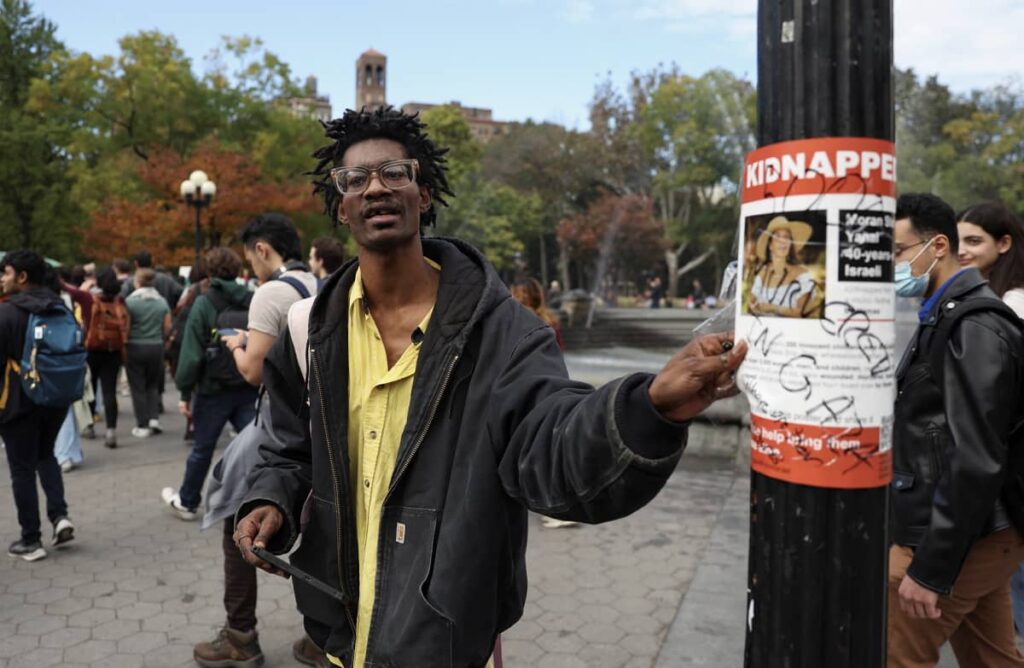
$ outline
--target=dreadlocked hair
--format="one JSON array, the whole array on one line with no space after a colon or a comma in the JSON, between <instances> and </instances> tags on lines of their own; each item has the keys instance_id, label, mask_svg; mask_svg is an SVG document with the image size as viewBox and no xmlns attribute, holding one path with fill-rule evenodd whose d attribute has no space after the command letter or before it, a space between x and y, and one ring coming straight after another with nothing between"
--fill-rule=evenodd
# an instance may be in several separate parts
<instances>
[{"instance_id":1,"label":"dreadlocked hair","mask_svg":"<svg viewBox=\"0 0 1024 668\"><path fill-rule=\"evenodd\" d=\"M317 159L316 168L306 174L313 176L314 194L323 198L325 214L337 225L337 213L341 196L330 177L330 169L340 165L346 151L353 145L368 139L388 139L401 143L410 158L419 162L418 183L426 187L432 198L431 208L419 215L421 228L435 224L436 213L433 201L448 206L445 196L455 196L448 183L445 155L449 149L437 147L424 131L427 126L419 120L418 114L408 115L388 105L369 112L365 107L361 111L346 110L342 117L321 123L325 130L325 134L332 142L316 150L312 156Z\"/></svg>"}]
</instances>

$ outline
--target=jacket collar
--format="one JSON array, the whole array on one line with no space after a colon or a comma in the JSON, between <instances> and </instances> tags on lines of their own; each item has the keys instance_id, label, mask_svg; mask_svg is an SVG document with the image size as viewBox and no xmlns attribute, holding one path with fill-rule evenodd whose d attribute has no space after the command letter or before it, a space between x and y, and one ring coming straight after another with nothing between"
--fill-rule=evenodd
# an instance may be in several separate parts
<instances>
[{"instance_id":1,"label":"jacket collar","mask_svg":"<svg viewBox=\"0 0 1024 668\"><path fill-rule=\"evenodd\" d=\"M438 296L425 343L424 350L452 342L463 343L473 325L488 312L510 295L494 269L481 253L467 243L451 238L431 237L422 240L424 255L441 266L441 272ZM354 258L327 279L317 297L310 315L310 342L320 343L346 322L349 302L349 291L355 279L359 259Z\"/></svg>"},{"instance_id":2,"label":"jacket collar","mask_svg":"<svg viewBox=\"0 0 1024 668\"><path fill-rule=\"evenodd\" d=\"M936 324L941 313L945 312L947 303L959 300L970 293L987 284L987 281L983 278L978 270L973 268L969 268L961 271L948 283L937 302L926 319L922 320L922 324L932 326Z\"/></svg>"}]
</instances>

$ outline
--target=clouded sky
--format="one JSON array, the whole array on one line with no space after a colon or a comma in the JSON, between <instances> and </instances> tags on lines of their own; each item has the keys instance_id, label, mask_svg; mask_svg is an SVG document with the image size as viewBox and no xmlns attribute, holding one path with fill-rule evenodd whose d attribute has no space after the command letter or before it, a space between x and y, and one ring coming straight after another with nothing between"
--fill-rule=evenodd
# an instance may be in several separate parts
<instances>
[{"instance_id":1,"label":"clouded sky","mask_svg":"<svg viewBox=\"0 0 1024 668\"><path fill-rule=\"evenodd\" d=\"M35 7L58 25L58 35L70 48L97 54L116 54L119 36L151 28L172 34L202 72L204 55L217 45L221 35L262 37L268 48L290 64L296 77L318 76L321 93L329 94L336 114L354 103L355 59L368 47L388 54L388 101L392 103L461 101L465 105L492 107L497 120L523 120L529 117L587 128L587 106L596 84L610 75L621 86L631 70L647 70L673 62L692 75L720 66L753 80L756 73L755 26L756 0L433 0L429 3L404 0L292 0L271 3L260 0L214 0L203 3L176 3L148 0L36 0ZM959 92L1024 76L1024 0L895 0L895 64L938 76Z\"/></svg>"}]
</instances>

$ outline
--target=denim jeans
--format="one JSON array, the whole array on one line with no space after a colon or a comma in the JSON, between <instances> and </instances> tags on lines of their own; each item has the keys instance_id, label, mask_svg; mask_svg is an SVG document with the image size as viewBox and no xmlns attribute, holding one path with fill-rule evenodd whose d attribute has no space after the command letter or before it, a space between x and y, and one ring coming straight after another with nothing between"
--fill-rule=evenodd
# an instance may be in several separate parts
<instances>
[{"instance_id":1,"label":"denim jeans","mask_svg":"<svg viewBox=\"0 0 1024 668\"><path fill-rule=\"evenodd\" d=\"M230 421L236 431L240 431L256 417L255 405L258 390L254 387L247 387L218 394L195 394L193 401L192 410L194 433L193 447L186 464L185 474L179 493L182 505L186 508L195 510L200 505L202 488L211 465L213 453L222 430L226 423Z\"/></svg>"},{"instance_id":2,"label":"denim jeans","mask_svg":"<svg viewBox=\"0 0 1024 668\"><path fill-rule=\"evenodd\" d=\"M1024 562L1016 570L1011 579L1011 595L1014 620L1016 629L1018 635L1024 636Z\"/></svg>"},{"instance_id":3,"label":"denim jeans","mask_svg":"<svg viewBox=\"0 0 1024 668\"><path fill-rule=\"evenodd\" d=\"M38 542L41 536L38 492L36 482L37 475L46 497L47 516L52 523L68 514L61 471L54 454L54 448L57 435L68 413L68 407L58 408L35 406L28 413L0 426L0 436L4 440L12 484L12 489L23 539L28 543Z\"/></svg>"}]
</instances>

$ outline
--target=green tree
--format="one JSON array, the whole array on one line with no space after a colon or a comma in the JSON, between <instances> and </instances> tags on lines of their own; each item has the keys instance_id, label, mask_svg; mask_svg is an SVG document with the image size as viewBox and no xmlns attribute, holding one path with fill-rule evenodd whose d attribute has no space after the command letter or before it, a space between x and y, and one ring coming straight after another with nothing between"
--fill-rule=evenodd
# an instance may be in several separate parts
<instances>
[{"instance_id":1,"label":"green tree","mask_svg":"<svg viewBox=\"0 0 1024 668\"><path fill-rule=\"evenodd\" d=\"M56 37L54 24L35 13L27 0L3 0L0 4L0 179L4 186L0 191L0 247L28 247L49 254L63 256L73 247L70 231L77 218L75 208L64 199L70 184L68 173L69 156L63 151L58 139L63 130L54 120L32 111L27 104L33 82L47 73L47 64L50 58L63 52L63 47Z\"/></svg>"},{"instance_id":2,"label":"green tree","mask_svg":"<svg viewBox=\"0 0 1024 668\"><path fill-rule=\"evenodd\" d=\"M433 108L422 114L432 140L449 149L446 155L449 182L456 195L447 209L443 208L439 211L437 233L457 236L477 246L499 270L512 270L521 259L525 248L524 240L535 236L541 217L539 200L536 196L521 193L509 186L498 184L484 177L481 164L483 146L473 138L469 125L456 108L446 105Z\"/></svg>"},{"instance_id":3,"label":"green tree","mask_svg":"<svg viewBox=\"0 0 1024 668\"><path fill-rule=\"evenodd\" d=\"M665 255L668 278L668 295L677 296L679 278L711 258L718 264L732 243L739 210L738 202L739 178L745 153L754 147L750 129L753 125L754 91L750 83L722 70L712 70L699 77L690 77L673 68L634 77L633 86L635 129L645 159L653 175L650 192L671 244Z\"/></svg>"}]
</instances>

